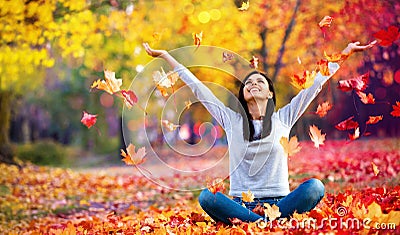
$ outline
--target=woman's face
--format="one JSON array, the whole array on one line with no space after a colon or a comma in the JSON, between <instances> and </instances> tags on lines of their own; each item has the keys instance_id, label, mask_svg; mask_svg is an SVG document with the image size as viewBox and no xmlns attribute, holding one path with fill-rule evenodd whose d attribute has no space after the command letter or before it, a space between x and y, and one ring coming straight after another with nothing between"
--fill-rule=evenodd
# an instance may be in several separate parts
<instances>
[{"instance_id":1,"label":"woman's face","mask_svg":"<svg viewBox=\"0 0 400 235\"><path fill-rule=\"evenodd\" d=\"M270 98L272 98L273 95L269 88L268 82L265 77L259 74L253 74L246 80L245 85L243 90L244 98L247 102L253 99L258 100L264 100Z\"/></svg>"}]
</instances>

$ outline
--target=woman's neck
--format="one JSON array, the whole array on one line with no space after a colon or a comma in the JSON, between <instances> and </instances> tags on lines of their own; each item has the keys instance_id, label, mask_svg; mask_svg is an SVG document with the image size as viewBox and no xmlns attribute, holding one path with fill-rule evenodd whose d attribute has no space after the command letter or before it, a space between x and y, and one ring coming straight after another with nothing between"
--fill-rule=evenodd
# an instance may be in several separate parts
<instances>
[{"instance_id":1,"label":"woman's neck","mask_svg":"<svg viewBox=\"0 0 400 235\"><path fill-rule=\"evenodd\" d=\"M253 100L251 100L247 102L248 110L253 120L262 120L262 119L265 115L266 111L266 107L268 100L261 100L263 101L257 100L259 101Z\"/></svg>"}]
</instances>

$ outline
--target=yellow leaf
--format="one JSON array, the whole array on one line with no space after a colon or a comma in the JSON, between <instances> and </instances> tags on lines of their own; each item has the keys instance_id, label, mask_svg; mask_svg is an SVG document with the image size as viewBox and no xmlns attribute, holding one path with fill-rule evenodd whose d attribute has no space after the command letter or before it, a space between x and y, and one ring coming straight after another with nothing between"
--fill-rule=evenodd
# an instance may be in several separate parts
<instances>
[{"instance_id":1,"label":"yellow leaf","mask_svg":"<svg viewBox=\"0 0 400 235\"><path fill-rule=\"evenodd\" d=\"M103 90L107 92L112 95L113 94L116 92L120 91L120 87L122 86L122 79L116 79L115 76L115 72L110 71L108 70L104 70L105 80L101 80L99 79L92 84L91 87L92 88L96 88L100 90Z\"/></svg>"},{"instance_id":2,"label":"yellow leaf","mask_svg":"<svg viewBox=\"0 0 400 235\"><path fill-rule=\"evenodd\" d=\"M249 0L245 1L247 2L242 2L242 4L240 8L237 8L241 11L245 11L248 10L249 6L250 5Z\"/></svg>"},{"instance_id":3,"label":"yellow leaf","mask_svg":"<svg viewBox=\"0 0 400 235\"><path fill-rule=\"evenodd\" d=\"M376 167L376 163L375 165L372 161L371 163L375 177L376 176L380 173L378 172L380 172L377 166Z\"/></svg>"},{"instance_id":4,"label":"yellow leaf","mask_svg":"<svg viewBox=\"0 0 400 235\"><path fill-rule=\"evenodd\" d=\"M254 195L249 189L247 193L243 192L242 193L242 201L247 202L253 202L254 200Z\"/></svg>"}]
</instances>

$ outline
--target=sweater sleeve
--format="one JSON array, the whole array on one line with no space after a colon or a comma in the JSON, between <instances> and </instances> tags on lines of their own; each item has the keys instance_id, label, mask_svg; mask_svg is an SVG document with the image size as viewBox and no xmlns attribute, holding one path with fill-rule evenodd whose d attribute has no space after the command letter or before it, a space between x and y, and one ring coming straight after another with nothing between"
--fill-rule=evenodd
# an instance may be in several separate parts
<instances>
[{"instance_id":1,"label":"sweater sleeve","mask_svg":"<svg viewBox=\"0 0 400 235\"><path fill-rule=\"evenodd\" d=\"M327 81L336 73L340 66L336 63L329 63L328 65L330 73L331 74L327 76L323 76L319 71L315 78L312 86L306 89L301 90L295 97L293 97L289 104L288 104L277 111L279 119L286 125L291 128L306 110L310 104L316 97L322 89L322 87L325 83Z\"/></svg>"},{"instance_id":2,"label":"sweater sleeve","mask_svg":"<svg viewBox=\"0 0 400 235\"><path fill-rule=\"evenodd\" d=\"M187 68L180 64L174 68L174 71L178 73L181 79L185 84L189 86L195 96L205 107L216 120L223 128L225 131L231 128L232 122L231 124L232 119L229 119L236 113L232 110L224 105L211 91L208 87L201 82L197 77L190 72Z\"/></svg>"}]
</instances>

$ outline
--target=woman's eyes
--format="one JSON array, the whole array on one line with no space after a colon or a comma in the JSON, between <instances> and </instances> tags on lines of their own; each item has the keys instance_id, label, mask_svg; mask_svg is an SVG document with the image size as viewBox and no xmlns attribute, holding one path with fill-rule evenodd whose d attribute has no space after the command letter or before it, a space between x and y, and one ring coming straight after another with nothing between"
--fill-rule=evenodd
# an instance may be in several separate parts
<instances>
[{"instance_id":1,"label":"woman's eyes","mask_svg":"<svg viewBox=\"0 0 400 235\"><path fill-rule=\"evenodd\" d=\"M247 81L245 84L245 86L248 86L252 84L252 81ZM265 84L265 81L261 80L258 80L255 82Z\"/></svg>"}]
</instances>

